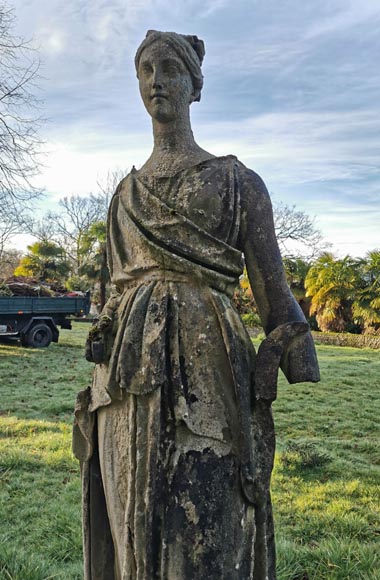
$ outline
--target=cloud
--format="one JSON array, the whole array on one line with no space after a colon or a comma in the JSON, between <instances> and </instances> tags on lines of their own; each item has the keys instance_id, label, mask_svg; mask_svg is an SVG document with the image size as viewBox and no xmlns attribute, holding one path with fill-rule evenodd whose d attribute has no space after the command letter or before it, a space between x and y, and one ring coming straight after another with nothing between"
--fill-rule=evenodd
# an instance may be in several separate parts
<instances>
[{"instance_id":1,"label":"cloud","mask_svg":"<svg viewBox=\"0 0 380 580\"><path fill-rule=\"evenodd\" d=\"M378 0L369 0L359 3L355 0L340 0L342 1L330 4L326 3L326 7L330 7L330 12L326 17L315 22L308 29L304 36L305 39L310 40L322 36L336 34L354 28L363 23L371 22L371 25L374 20L380 20L380 6Z\"/></svg>"},{"instance_id":2,"label":"cloud","mask_svg":"<svg viewBox=\"0 0 380 580\"><path fill-rule=\"evenodd\" d=\"M75 142L67 143L60 141L50 142L48 146L50 152L43 172L36 181L37 186L44 187L48 194L48 199L57 200L65 196L76 195L86 195L99 189L98 182L106 177L109 172L120 169L127 173L131 168L133 164L140 165L146 160L147 149L142 145L147 140L138 135L132 135L123 141L112 135L104 135L103 143L94 149L93 144L94 135L86 134L86 136L79 139Z\"/></svg>"},{"instance_id":3,"label":"cloud","mask_svg":"<svg viewBox=\"0 0 380 580\"><path fill-rule=\"evenodd\" d=\"M57 29L53 30L49 28L44 28L44 27L38 30L38 36L41 42L41 47L46 53L50 55L60 53L65 49L66 44L66 40L65 35L62 31Z\"/></svg>"},{"instance_id":4,"label":"cloud","mask_svg":"<svg viewBox=\"0 0 380 580\"><path fill-rule=\"evenodd\" d=\"M268 113L247 118L240 121L221 122L199 127L201 132L211 145L219 143L219 149L225 146L227 135L232 151L238 150L246 161L258 163L269 170L275 168L276 180L277 184L301 184L312 182L359 180L367 179L372 176L379 177L378 160L380 156L380 124L376 116L376 111L338 111L327 113L322 112Z\"/></svg>"}]
</instances>

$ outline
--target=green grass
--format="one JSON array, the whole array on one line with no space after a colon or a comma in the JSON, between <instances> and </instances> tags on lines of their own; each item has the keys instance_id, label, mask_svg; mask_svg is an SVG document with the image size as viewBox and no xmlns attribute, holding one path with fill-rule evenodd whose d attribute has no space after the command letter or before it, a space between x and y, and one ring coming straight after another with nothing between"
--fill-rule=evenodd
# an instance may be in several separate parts
<instances>
[{"instance_id":1,"label":"green grass","mask_svg":"<svg viewBox=\"0 0 380 580\"><path fill-rule=\"evenodd\" d=\"M83 346L88 326L76 324L73 331L60 331L60 342L45 349L25 349L16 344L0 345L0 513L0 522L8 522L0 528L0 580L45 580L52 578L64 580L78 580L83 577L81 547L80 503L80 482L78 462L73 458L71 451L71 429L73 406L77 391L86 387L91 379L92 365L86 362L83 356Z\"/></svg>"},{"instance_id":2,"label":"green grass","mask_svg":"<svg viewBox=\"0 0 380 580\"><path fill-rule=\"evenodd\" d=\"M380 406L380 351L320 346L318 352L323 380L318 384L287 385L284 379L280 379L278 400L274 406L278 449L272 487L276 527L279 580L380 580L380 439L378 425ZM14 344L0 345L0 540L0 579L10 580L82 579L79 467L71 452L71 433L72 411L76 393L90 383L92 366L83 359L83 346L88 326L76 324L73 331L62 331L59 344L40 350L26 349Z\"/></svg>"},{"instance_id":3,"label":"green grass","mask_svg":"<svg viewBox=\"0 0 380 580\"><path fill-rule=\"evenodd\" d=\"M317 351L323 380L318 384L289 385L280 377L278 399L274 406L278 450L273 479L273 497L277 536L279 578L293 580L306 577L310 580L380 580L380 434L379 430L380 396L379 382L380 372L380 352L374 350L320 346Z\"/></svg>"}]
</instances>

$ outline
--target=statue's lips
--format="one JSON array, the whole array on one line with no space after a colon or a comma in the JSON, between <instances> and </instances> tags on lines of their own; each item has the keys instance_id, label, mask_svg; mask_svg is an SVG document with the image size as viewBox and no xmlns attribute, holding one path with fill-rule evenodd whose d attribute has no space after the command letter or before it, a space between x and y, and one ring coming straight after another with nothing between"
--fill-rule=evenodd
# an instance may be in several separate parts
<instances>
[{"instance_id":1,"label":"statue's lips","mask_svg":"<svg viewBox=\"0 0 380 580\"><path fill-rule=\"evenodd\" d=\"M164 94L160 93L156 93L151 96L151 100L158 99L166 99L167 101L167 96Z\"/></svg>"}]
</instances>

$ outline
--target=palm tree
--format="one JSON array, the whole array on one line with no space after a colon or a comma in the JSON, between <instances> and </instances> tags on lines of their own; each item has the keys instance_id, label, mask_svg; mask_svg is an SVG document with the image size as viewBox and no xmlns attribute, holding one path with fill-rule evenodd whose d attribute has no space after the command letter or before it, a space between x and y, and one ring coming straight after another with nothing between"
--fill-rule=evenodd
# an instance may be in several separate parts
<instances>
[{"instance_id":1,"label":"palm tree","mask_svg":"<svg viewBox=\"0 0 380 580\"><path fill-rule=\"evenodd\" d=\"M68 276L70 269L70 265L66 257L65 251L52 241L44 241L36 242L31 245L27 246L28 252L25 256L21 258L19 266L14 271L16 276L28 276L35 277L41 280L49 282L62 282Z\"/></svg>"},{"instance_id":2,"label":"palm tree","mask_svg":"<svg viewBox=\"0 0 380 580\"><path fill-rule=\"evenodd\" d=\"M364 333L374 333L380 329L380 250L373 250L367 254L361 268L362 280L362 287L358 290L356 298L352 306L353 316L362 328Z\"/></svg>"},{"instance_id":3,"label":"palm tree","mask_svg":"<svg viewBox=\"0 0 380 580\"><path fill-rule=\"evenodd\" d=\"M106 289L107 285L110 281L110 277L107 262L106 227L106 221L98 221L91 225L83 236L81 244L81 252L84 257L79 273L86 276L91 280L99 284L100 300L99 308L102 310L106 301Z\"/></svg>"},{"instance_id":4,"label":"palm tree","mask_svg":"<svg viewBox=\"0 0 380 580\"><path fill-rule=\"evenodd\" d=\"M352 304L355 299L357 291L361 286L360 268L361 262L348 256L336 260L332 253L326 252L313 264L308 273L305 281L306 295L311 297L310 313L315 314L319 328L323 331L330 331L341 332L347 329L352 322Z\"/></svg>"},{"instance_id":5,"label":"palm tree","mask_svg":"<svg viewBox=\"0 0 380 580\"><path fill-rule=\"evenodd\" d=\"M294 296L301 308L307 318L309 318L310 304L310 297L306 296L305 281L307 275L311 267L310 263L298 257L293 258L291 257L284 257L283 262L286 274L288 284Z\"/></svg>"}]
</instances>

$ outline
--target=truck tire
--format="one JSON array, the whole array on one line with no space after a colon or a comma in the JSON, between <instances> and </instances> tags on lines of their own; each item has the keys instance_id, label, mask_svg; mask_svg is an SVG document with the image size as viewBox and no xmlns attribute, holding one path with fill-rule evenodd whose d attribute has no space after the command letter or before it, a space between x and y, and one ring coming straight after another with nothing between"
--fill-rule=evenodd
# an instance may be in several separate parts
<instances>
[{"instance_id":1,"label":"truck tire","mask_svg":"<svg viewBox=\"0 0 380 580\"><path fill-rule=\"evenodd\" d=\"M43 348L49 346L52 340L52 331L50 327L44 323L40 323L33 326L28 332L26 336L26 345L35 348Z\"/></svg>"}]
</instances>

